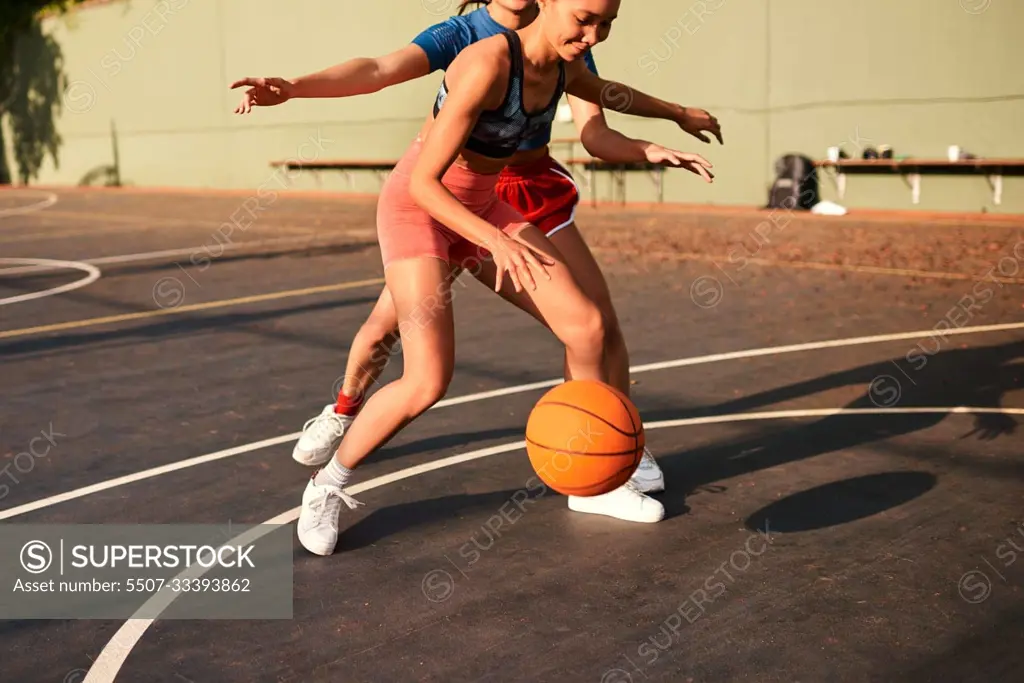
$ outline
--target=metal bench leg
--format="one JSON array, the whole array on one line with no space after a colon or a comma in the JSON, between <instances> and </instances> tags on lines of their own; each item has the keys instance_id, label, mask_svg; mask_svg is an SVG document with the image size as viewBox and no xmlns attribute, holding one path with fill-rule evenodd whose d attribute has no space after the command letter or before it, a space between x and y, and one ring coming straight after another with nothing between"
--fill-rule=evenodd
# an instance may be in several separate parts
<instances>
[{"instance_id":1,"label":"metal bench leg","mask_svg":"<svg viewBox=\"0 0 1024 683\"><path fill-rule=\"evenodd\" d=\"M919 173L911 174L911 180L913 187L913 202L915 205L920 203L921 185L921 176Z\"/></svg>"},{"instance_id":2,"label":"metal bench leg","mask_svg":"<svg viewBox=\"0 0 1024 683\"><path fill-rule=\"evenodd\" d=\"M994 174L986 176L993 193L993 199L996 206L1001 204L1003 184L1003 176L1000 174Z\"/></svg>"},{"instance_id":3,"label":"metal bench leg","mask_svg":"<svg viewBox=\"0 0 1024 683\"><path fill-rule=\"evenodd\" d=\"M649 177L651 177L655 185L656 191L657 191L658 203L663 203L663 188L664 166L659 166L654 169L648 171Z\"/></svg>"}]
</instances>

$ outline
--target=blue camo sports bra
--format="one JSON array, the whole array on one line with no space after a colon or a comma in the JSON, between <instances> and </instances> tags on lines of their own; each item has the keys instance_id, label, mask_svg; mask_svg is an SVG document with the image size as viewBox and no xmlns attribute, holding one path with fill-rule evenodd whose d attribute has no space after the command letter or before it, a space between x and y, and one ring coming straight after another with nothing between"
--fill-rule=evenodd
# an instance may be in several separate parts
<instances>
[{"instance_id":1,"label":"blue camo sports bra","mask_svg":"<svg viewBox=\"0 0 1024 683\"><path fill-rule=\"evenodd\" d=\"M466 149L488 157L500 159L513 156L522 143L550 127L554 119L559 99L564 92L565 80L565 66L560 61L558 82L551 100L543 110L533 114L525 112L523 91L524 71L521 43L518 34L507 30L503 34L509 44L511 63L508 85L503 103L496 109L481 112L465 145ZM443 80L435 100L433 111L435 119L441 109L448 94L447 83Z\"/></svg>"}]
</instances>

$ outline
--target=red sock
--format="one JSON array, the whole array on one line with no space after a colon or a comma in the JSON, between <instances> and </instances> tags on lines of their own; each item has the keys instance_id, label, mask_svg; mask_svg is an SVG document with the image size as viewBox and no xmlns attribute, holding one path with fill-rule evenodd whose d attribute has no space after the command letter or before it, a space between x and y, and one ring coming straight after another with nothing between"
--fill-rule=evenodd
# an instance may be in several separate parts
<instances>
[{"instance_id":1,"label":"red sock","mask_svg":"<svg viewBox=\"0 0 1024 683\"><path fill-rule=\"evenodd\" d=\"M363 403L363 396L360 394L354 397L350 397L339 391L334 411L338 414L353 416L357 414Z\"/></svg>"}]
</instances>

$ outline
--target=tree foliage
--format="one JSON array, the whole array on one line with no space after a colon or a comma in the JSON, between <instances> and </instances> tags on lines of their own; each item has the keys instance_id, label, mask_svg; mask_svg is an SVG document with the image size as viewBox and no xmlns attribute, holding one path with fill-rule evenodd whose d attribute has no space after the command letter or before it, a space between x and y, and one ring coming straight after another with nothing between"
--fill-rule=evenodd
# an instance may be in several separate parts
<instances>
[{"instance_id":1,"label":"tree foliage","mask_svg":"<svg viewBox=\"0 0 1024 683\"><path fill-rule=\"evenodd\" d=\"M10 95L14 74L11 67L18 39L29 31L40 13L63 13L75 5L80 4L87 0L0 0L0 114L4 109L4 104Z\"/></svg>"},{"instance_id":2,"label":"tree foliage","mask_svg":"<svg viewBox=\"0 0 1024 683\"><path fill-rule=\"evenodd\" d=\"M87 0L3 0L0 4L0 44L4 49L1 59L5 61L13 45L21 34L28 30L37 16L43 13L63 13L75 5L80 4Z\"/></svg>"},{"instance_id":3,"label":"tree foliage","mask_svg":"<svg viewBox=\"0 0 1024 683\"><path fill-rule=\"evenodd\" d=\"M55 41L41 30L40 17L44 14L61 14L88 0L0 0L0 184L11 183L11 174L7 164L7 146L3 133L3 124L6 119L12 133L11 150L18 167L18 173L24 183L37 173L45 155L49 154L55 161L60 140L55 127L54 114L59 109L64 83L61 52Z\"/></svg>"}]
</instances>

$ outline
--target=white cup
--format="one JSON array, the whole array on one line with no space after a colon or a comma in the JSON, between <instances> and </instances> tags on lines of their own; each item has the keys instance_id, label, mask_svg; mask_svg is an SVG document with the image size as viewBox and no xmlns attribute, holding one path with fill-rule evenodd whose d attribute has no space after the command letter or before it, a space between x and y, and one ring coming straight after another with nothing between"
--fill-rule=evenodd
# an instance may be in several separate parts
<instances>
[{"instance_id":1,"label":"white cup","mask_svg":"<svg viewBox=\"0 0 1024 683\"><path fill-rule=\"evenodd\" d=\"M959 145L952 145L948 147L948 161L953 162L960 160L961 149Z\"/></svg>"},{"instance_id":2,"label":"white cup","mask_svg":"<svg viewBox=\"0 0 1024 683\"><path fill-rule=\"evenodd\" d=\"M827 157L828 161L835 163L839 160L840 156L840 151L838 146L833 146L828 148L827 149Z\"/></svg>"}]
</instances>

